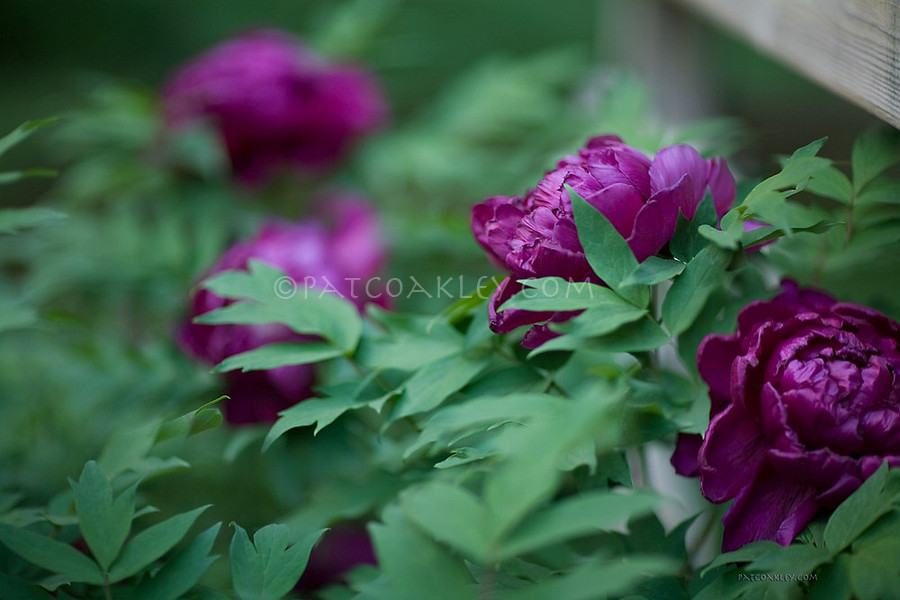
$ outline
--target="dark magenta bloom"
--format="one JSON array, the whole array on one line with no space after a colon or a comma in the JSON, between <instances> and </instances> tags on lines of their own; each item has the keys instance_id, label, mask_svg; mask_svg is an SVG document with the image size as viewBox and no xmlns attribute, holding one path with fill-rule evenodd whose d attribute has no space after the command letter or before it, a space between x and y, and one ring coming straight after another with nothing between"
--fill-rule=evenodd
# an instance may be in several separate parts
<instances>
[{"instance_id":1,"label":"dark magenta bloom","mask_svg":"<svg viewBox=\"0 0 900 600\"><path fill-rule=\"evenodd\" d=\"M328 63L301 45L289 35L278 31L266 30L252 32L221 44L182 67L164 87L164 101L167 123L174 129L200 119L208 119L218 128L236 175L249 184L262 179L277 167L297 167L308 170L317 170L334 165L356 140L382 123L388 114L384 97L372 76L356 68Z\"/></svg>"},{"instance_id":2,"label":"dark magenta bloom","mask_svg":"<svg viewBox=\"0 0 900 600\"><path fill-rule=\"evenodd\" d=\"M835 508L884 462L900 467L900 324L865 306L838 302L825 294L786 282L784 291L773 300L749 304L741 313L735 335L708 335L698 350L698 368L709 387L712 418L697 455L691 456L690 446L700 441L695 437L682 438L672 462L681 474L699 474L702 493L714 503L735 499L723 520L725 527L723 550L732 550L755 540L772 540L787 546L818 512Z\"/></svg>"},{"instance_id":3,"label":"dark magenta bloom","mask_svg":"<svg viewBox=\"0 0 900 600\"><path fill-rule=\"evenodd\" d=\"M373 544L369 535L365 528L357 525L343 525L327 531L311 553L307 566L297 586L298 591L313 591L329 585L342 583L346 574L355 568L364 565L376 565L377 561Z\"/></svg>"},{"instance_id":4,"label":"dark magenta bloom","mask_svg":"<svg viewBox=\"0 0 900 600\"><path fill-rule=\"evenodd\" d=\"M354 302L361 310L367 301L384 304L386 298L365 283L379 271L386 255L377 218L371 208L358 198L344 194L323 197L323 219L294 223L275 221L265 224L253 238L237 243L225 252L215 265L204 274L203 279L221 271L246 269L250 260L258 260L280 269L300 286L306 285L338 293ZM225 405L225 414L229 422L236 424L275 421L279 412L310 396L315 379L312 365L296 365L266 371L232 372L226 374L230 399ZM179 332L179 342L191 354L213 366L226 358L274 342L303 341L304 337L281 325L208 325L193 323L193 318L231 303L205 289L198 289L192 298L189 317Z\"/></svg>"},{"instance_id":5,"label":"dark magenta bloom","mask_svg":"<svg viewBox=\"0 0 900 600\"><path fill-rule=\"evenodd\" d=\"M723 158L705 160L689 145L676 145L661 149L652 160L613 135L592 138L576 155L564 158L537 185L522 196L494 196L475 206L472 212L472 230L477 240L495 262L510 274L492 296L489 307L491 327L496 332L507 332L520 326L568 318L574 313L556 314L496 310L522 287L515 281L522 278L556 276L575 281L599 281L587 261L577 235L570 199L564 185L569 185L590 204L604 215L625 239L637 259L642 261L664 249L675 232L679 210L688 220L693 218L699 205L709 190L718 216L724 215L734 202L736 191L734 179ZM547 327L532 330L523 342L529 347L536 347L554 335Z\"/></svg>"}]
</instances>

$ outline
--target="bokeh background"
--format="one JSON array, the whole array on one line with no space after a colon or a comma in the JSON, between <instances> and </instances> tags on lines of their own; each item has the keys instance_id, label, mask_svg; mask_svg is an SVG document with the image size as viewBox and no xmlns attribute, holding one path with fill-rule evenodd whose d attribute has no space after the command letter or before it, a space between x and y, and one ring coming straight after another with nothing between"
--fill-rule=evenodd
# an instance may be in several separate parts
<instances>
[{"instance_id":1,"label":"bokeh background","mask_svg":"<svg viewBox=\"0 0 900 600\"><path fill-rule=\"evenodd\" d=\"M568 49L580 52L583 59L596 66L609 65L630 68L653 88L655 106L667 119L726 114L741 119L752 132L759 153L786 151L820 135L830 135L833 144L847 146L862 126L875 121L863 111L769 59L721 29L671 2L654 0L562 0L552 3L506 0L376 0L351 3L322 0L249 2L200 0L188 3L131 0L120 2L6 0L0 8L0 75L4 84L0 104L0 125L5 130L34 115L58 114L77 106L98 82L114 80L152 89L163 81L175 65L224 38L252 27L277 27L301 34L328 54L353 57L375 70L385 83L398 121L421 112L457 75L490 59L526 59L547 50Z\"/></svg>"}]
</instances>

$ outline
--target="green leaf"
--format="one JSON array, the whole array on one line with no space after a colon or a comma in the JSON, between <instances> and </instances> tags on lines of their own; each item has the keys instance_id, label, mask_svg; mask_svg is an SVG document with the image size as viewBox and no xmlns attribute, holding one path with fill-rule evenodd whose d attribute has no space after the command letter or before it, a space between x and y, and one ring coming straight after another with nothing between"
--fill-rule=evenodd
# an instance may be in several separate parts
<instances>
[{"instance_id":1,"label":"green leaf","mask_svg":"<svg viewBox=\"0 0 900 600\"><path fill-rule=\"evenodd\" d=\"M66 215L58 211L42 207L29 207L27 208L20 208L0 210L0 234L12 234L22 230L39 226L66 218Z\"/></svg>"},{"instance_id":2,"label":"green leaf","mask_svg":"<svg viewBox=\"0 0 900 600\"><path fill-rule=\"evenodd\" d=\"M784 231L776 228L763 226L749 231L745 231L741 237L740 242L744 248L748 248L781 238L785 235ZM819 234L824 233L835 227L845 225L841 222L831 221L821 221L811 226L805 227L795 227L792 229L793 233L806 233Z\"/></svg>"},{"instance_id":3,"label":"green leaf","mask_svg":"<svg viewBox=\"0 0 900 600\"><path fill-rule=\"evenodd\" d=\"M274 343L228 357L215 367L218 372L226 372L239 369L245 372L249 371L266 370L292 365L310 364L341 356L343 351L327 343L321 342L306 342L302 343Z\"/></svg>"},{"instance_id":4,"label":"green leaf","mask_svg":"<svg viewBox=\"0 0 900 600\"><path fill-rule=\"evenodd\" d=\"M143 461L155 444L161 421L154 420L138 428L114 431L104 447L98 460L99 467L111 478L130 468L139 468Z\"/></svg>"},{"instance_id":5,"label":"green leaf","mask_svg":"<svg viewBox=\"0 0 900 600\"><path fill-rule=\"evenodd\" d=\"M190 511L176 515L166 520L151 526L134 536L125 547L121 555L110 570L110 580L115 583L134 575L152 563L174 547L187 533L196 520L211 505L207 505Z\"/></svg>"},{"instance_id":6,"label":"green leaf","mask_svg":"<svg viewBox=\"0 0 900 600\"><path fill-rule=\"evenodd\" d=\"M671 334L676 335L686 330L697 317L712 292L723 283L725 271L731 259L731 254L716 247L710 246L700 251L688 265L685 270L675 281L667 294L662 307L663 320Z\"/></svg>"},{"instance_id":7,"label":"green leaf","mask_svg":"<svg viewBox=\"0 0 900 600\"><path fill-rule=\"evenodd\" d=\"M699 228L704 225L713 226L717 224L718 218L711 194L707 193L697 209L693 219L689 222L679 211L675 233L667 246L675 258L686 264L702 249L708 245L708 241L699 232Z\"/></svg>"},{"instance_id":8,"label":"green leaf","mask_svg":"<svg viewBox=\"0 0 900 600\"><path fill-rule=\"evenodd\" d=\"M758 557L745 569L749 571L805 574L812 573L817 567L831 559L831 554L824 548L803 544L794 544L787 547L780 547L772 549Z\"/></svg>"},{"instance_id":9,"label":"green leaf","mask_svg":"<svg viewBox=\"0 0 900 600\"><path fill-rule=\"evenodd\" d=\"M817 571L817 579L809 589L808 596L809 600L851 600L852 596L849 569L850 555L842 554L837 556L834 562Z\"/></svg>"},{"instance_id":10,"label":"green leaf","mask_svg":"<svg viewBox=\"0 0 900 600\"><path fill-rule=\"evenodd\" d=\"M25 140L33 133L41 128L59 121L56 117L27 121L0 139L0 157L11 148Z\"/></svg>"},{"instance_id":11,"label":"green leaf","mask_svg":"<svg viewBox=\"0 0 900 600\"><path fill-rule=\"evenodd\" d=\"M28 178L54 178L58 173L55 169L41 168L30 168L19 171L5 172L0 172L0 185L4 185Z\"/></svg>"},{"instance_id":12,"label":"green leaf","mask_svg":"<svg viewBox=\"0 0 900 600\"><path fill-rule=\"evenodd\" d=\"M850 585L856 597L862 600L877 600L896 597L898 588L900 584L900 562L898 558L900 554L900 540L895 537L883 537L854 550L850 557L848 566Z\"/></svg>"},{"instance_id":13,"label":"green leaf","mask_svg":"<svg viewBox=\"0 0 900 600\"><path fill-rule=\"evenodd\" d=\"M558 397L545 394L512 394L500 396L479 396L463 402L443 407L428 418L421 432L414 443L404 452L404 458L408 458L421 449L436 442L443 449L454 440L465 438L469 434L485 431L505 422L522 422L533 419L537 415L546 414L557 408L561 401Z\"/></svg>"},{"instance_id":14,"label":"green leaf","mask_svg":"<svg viewBox=\"0 0 900 600\"><path fill-rule=\"evenodd\" d=\"M760 557L773 552L777 552L781 547L774 542L768 541L758 541L745 545L737 550L721 554L704 567L700 573L701 577L705 577L707 573L714 569L723 565L739 563L748 563L753 561Z\"/></svg>"},{"instance_id":15,"label":"green leaf","mask_svg":"<svg viewBox=\"0 0 900 600\"><path fill-rule=\"evenodd\" d=\"M581 494L556 503L532 515L503 542L500 553L501 561L520 555L535 551L545 546L558 543L577 536L593 534L599 531L608 530L624 525L630 518L650 512L659 502L659 498L654 495L640 492L629 494L616 493L607 491L595 491Z\"/></svg>"},{"instance_id":16,"label":"green leaf","mask_svg":"<svg viewBox=\"0 0 900 600\"><path fill-rule=\"evenodd\" d=\"M857 197L857 205L876 204L900 205L900 181L884 177L880 177L870 182L866 187Z\"/></svg>"},{"instance_id":17,"label":"green leaf","mask_svg":"<svg viewBox=\"0 0 900 600\"><path fill-rule=\"evenodd\" d=\"M496 535L503 535L517 525L534 508L551 497L561 476L560 466L565 463L571 452L590 442L597 444L596 452L603 452L605 443L611 445L618 439L618 430L612 426L614 408L626 392L624 386L611 386L598 382L588 395L578 396L562 404L546 418L538 419L514 431L505 441L503 450L510 458L492 472L484 486L484 499L492 515Z\"/></svg>"},{"instance_id":18,"label":"green leaf","mask_svg":"<svg viewBox=\"0 0 900 600\"><path fill-rule=\"evenodd\" d=\"M608 288L588 282L571 282L555 276L537 279L525 279L518 281L525 287L501 306L499 310L518 309L532 311L567 311L594 308L619 307L624 306L634 308L634 306Z\"/></svg>"},{"instance_id":19,"label":"green leaf","mask_svg":"<svg viewBox=\"0 0 900 600\"><path fill-rule=\"evenodd\" d=\"M488 563L490 550L491 520L485 508L477 497L462 488L439 482L433 482L421 487L407 491L400 497L400 506L407 518L437 540L446 543L480 563Z\"/></svg>"},{"instance_id":20,"label":"green leaf","mask_svg":"<svg viewBox=\"0 0 900 600\"><path fill-rule=\"evenodd\" d=\"M27 529L0 524L0 540L7 548L27 561L53 573L62 575L71 582L82 582L98 585L103 583L103 574L95 562L71 546L36 533Z\"/></svg>"},{"instance_id":21,"label":"green leaf","mask_svg":"<svg viewBox=\"0 0 900 600\"><path fill-rule=\"evenodd\" d=\"M499 595L500 600L545 600L555 598L570 600L590 600L601 598L621 596L631 591L643 580L656 576L677 572L678 566L676 562L662 557L633 555L625 558L611 560L600 557L592 558L577 566L567 573L558 577L549 578L533 585Z\"/></svg>"},{"instance_id":22,"label":"green leaf","mask_svg":"<svg viewBox=\"0 0 900 600\"><path fill-rule=\"evenodd\" d=\"M835 200L844 204L849 204L851 201L855 192L852 183L845 174L835 167L831 166L820 171L812 177L806 189L811 192L817 195Z\"/></svg>"},{"instance_id":23,"label":"green leaf","mask_svg":"<svg viewBox=\"0 0 900 600\"><path fill-rule=\"evenodd\" d=\"M255 532L252 543L244 529L235 524L235 532L231 544L232 581L234 590L241 600L277 600L288 594L296 584L305 569L312 549L325 530L319 530L299 536L286 525L280 524L268 525Z\"/></svg>"},{"instance_id":24,"label":"green leaf","mask_svg":"<svg viewBox=\"0 0 900 600\"><path fill-rule=\"evenodd\" d=\"M85 540L102 568L106 571L117 556L130 530L135 508L136 485L131 486L114 499L112 487L109 480L95 461L89 461L84 467L78 482L71 482L80 529Z\"/></svg>"},{"instance_id":25,"label":"green leaf","mask_svg":"<svg viewBox=\"0 0 900 600\"><path fill-rule=\"evenodd\" d=\"M39 586L30 583L26 581L4 573L0 573L0 597L9 600L53 600L53 596Z\"/></svg>"},{"instance_id":26,"label":"green leaf","mask_svg":"<svg viewBox=\"0 0 900 600\"><path fill-rule=\"evenodd\" d=\"M705 224L698 227L698 233L703 237L711 241L721 248L728 250L736 250L742 238L744 231L744 222L740 217L740 212L736 209L732 209L722 218L720 228Z\"/></svg>"},{"instance_id":27,"label":"green leaf","mask_svg":"<svg viewBox=\"0 0 900 600\"><path fill-rule=\"evenodd\" d=\"M574 318L553 326L554 330L581 338L586 338L606 335L629 323L636 321L647 315L647 310L628 304L612 305L606 307L597 307L588 309Z\"/></svg>"},{"instance_id":28,"label":"green leaf","mask_svg":"<svg viewBox=\"0 0 900 600\"><path fill-rule=\"evenodd\" d=\"M639 352L653 350L660 347L669 342L670 338L662 328L652 319L648 317L644 317L617 328L611 332L598 337L586 338L577 333L573 333L552 339L530 352L528 356L531 358L547 352L559 350L575 350L589 347L594 350L605 352Z\"/></svg>"},{"instance_id":29,"label":"green leaf","mask_svg":"<svg viewBox=\"0 0 900 600\"><path fill-rule=\"evenodd\" d=\"M861 534L891 508L892 496L883 494L888 475L888 465L885 461L854 493L838 506L827 522L824 535L826 547L834 554L838 553L850 544Z\"/></svg>"},{"instance_id":30,"label":"green leaf","mask_svg":"<svg viewBox=\"0 0 900 600\"><path fill-rule=\"evenodd\" d=\"M637 306L644 307L649 300L649 291L644 286L624 285L626 278L637 269L638 263L626 241L606 218L604 215L591 206L572 189L568 188L579 240L585 252L585 256L593 270L603 281L624 298Z\"/></svg>"},{"instance_id":31,"label":"green leaf","mask_svg":"<svg viewBox=\"0 0 900 600\"><path fill-rule=\"evenodd\" d=\"M686 266L686 263L676 260L672 260L651 256L638 265L637 269L625 278L622 284L626 286L633 285L654 285L670 279L680 274Z\"/></svg>"},{"instance_id":32,"label":"green leaf","mask_svg":"<svg viewBox=\"0 0 900 600\"><path fill-rule=\"evenodd\" d=\"M376 371L394 369L408 371L416 370L427 364L456 353L463 349L464 338L454 328L441 323L437 323L428 330L415 328L405 329L392 329L389 334L382 337L366 336L361 343L355 358L363 365Z\"/></svg>"},{"instance_id":33,"label":"green leaf","mask_svg":"<svg viewBox=\"0 0 900 600\"><path fill-rule=\"evenodd\" d=\"M867 132L858 137L854 144L851 158L854 190L859 193L865 186L883 172L900 161L900 138L895 130L883 129L875 129Z\"/></svg>"},{"instance_id":34,"label":"green leaf","mask_svg":"<svg viewBox=\"0 0 900 600\"><path fill-rule=\"evenodd\" d=\"M298 333L321 336L345 352L350 352L356 347L362 331L362 321L356 308L346 300L326 289L304 287L286 277L278 270L258 261L249 261L249 271L226 271L204 281L203 286L220 296L244 300L204 314L196 318L195 322L209 324L249 324L282 323Z\"/></svg>"},{"instance_id":35,"label":"green leaf","mask_svg":"<svg viewBox=\"0 0 900 600\"><path fill-rule=\"evenodd\" d=\"M160 570L151 577L143 580L134 592L134 600L178 600L194 586L208 569L219 557L210 554L221 525L217 523L199 535L188 545L173 555Z\"/></svg>"},{"instance_id":36,"label":"green leaf","mask_svg":"<svg viewBox=\"0 0 900 600\"><path fill-rule=\"evenodd\" d=\"M784 161L780 172L764 180L750 191L739 208L744 219L756 218L790 232L794 221L800 221L801 227L813 224L802 222L808 219L802 206L787 203L787 198L807 186L810 180L832 165L828 159L815 156L825 142L824 137L799 149Z\"/></svg>"},{"instance_id":37,"label":"green leaf","mask_svg":"<svg viewBox=\"0 0 900 600\"><path fill-rule=\"evenodd\" d=\"M427 537L416 527L404 518L398 507L391 506L385 509L382 519L384 524L371 524L369 530L375 547L379 565L390 586L390 598L398 600L458 600L475 597L476 590L470 574L464 563Z\"/></svg>"},{"instance_id":38,"label":"green leaf","mask_svg":"<svg viewBox=\"0 0 900 600\"><path fill-rule=\"evenodd\" d=\"M214 406L224 398L223 396L205 404L196 410L174 419L163 422L159 427L155 442L157 444L169 440L180 439L218 427L223 421L222 413Z\"/></svg>"},{"instance_id":39,"label":"green leaf","mask_svg":"<svg viewBox=\"0 0 900 600\"><path fill-rule=\"evenodd\" d=\"M434 409L451 395L461 389L488 365L484 360L478 360L462 354L456 354L431 363L416 372L406 383L403 395L396 405L392 418L397 419Z\"/></svg>"},{"instance_id":40,"label":"green leaf","mask_svg":"<svg viewBox=\"0 0 900 600\"><path fill-rule=\"evenodd\" d=\"M264 450L268 449L274 442L288 431L297 428L316 425L315 434L329 425L346 412L369 404L369 400L361 400L353 396L337 396L339 397L315 398L307 399L281 412L279 418L266 435L263 445Z\"/></svg>"}]
</instances>

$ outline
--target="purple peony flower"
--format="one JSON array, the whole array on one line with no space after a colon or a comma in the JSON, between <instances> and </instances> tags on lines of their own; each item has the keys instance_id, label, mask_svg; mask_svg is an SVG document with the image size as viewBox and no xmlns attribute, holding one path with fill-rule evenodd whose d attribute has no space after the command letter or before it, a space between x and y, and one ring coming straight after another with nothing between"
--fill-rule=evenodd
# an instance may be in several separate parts
<instances>
[{"instance_id":1,"label":"purple peony flower","mask_svg":"<svg viewBox=\"0 0 900 600\"><path fill-rule=\"evenodd\" d=\"M352 67L330 64L302 46L288 34L265 29L249 33L219 45L181 68L164 87L164 101L167 123L174 129L201 118L209 119L218 127L237 177L248 183L257 182L279 166L294 166L314 170L331 166L343 155L353 142L382 123L387 115L385 100L375 81L368 73Z\"/></svg>"},{"instance_id":2,"label":"purple peony flower","mask_svg":"<svg viewBox=\"0 0 900 600\"><path fill-rule=\"evenodd\" d=\"M377 561L373 544L365 528L353 525L342 525L326 532L320 542L314 547L305 570L297 586L298 591L313 591L329 585L338 584L344 581L344 576L353 569L362 565L376 565Z\"/></svg>"},{"instance_id":3,"label":"purple peony flower","mask_svg":"<svg viewBox=\"0 0 900 600\"><path fill-rule=\"evenodd\" d=\"M735 499L723 520L725 527L723 550L732 550L755 540L772 540L787 546L819 511L835 508L884 462L900 467L900 324L869 308L840 302L822 293L800 288L788 281L783 292L773 300L749 304L739 315L737 332L732 336L712 335L705 338L698 351L698 368L709 387L712 419L696 455L698 436L683 436L672 462L681 475L699 474L702 493L714 503Z\"/></svg>"},{"instance_id":4,"label":"purple peony flower","mask_svg":"<svg viewBox=\"0 0 900 600\"><path fill-rule=\"evenodd\" d=\"M708 189L720 218L731 206L736 195L735 182L723 158L705 160L691 146L679 145L662 148L653 159L624 144L617 136L601 136L589 140L576 156L566 157L524 196L494 196L475 206L472 211L472 229L475 237L496 264L511 274L494 293L489 304L491 328L496 332L507 332L520 326L570 318L574 313L538 313L515 310L497 311L503 303L522 288L515 280L522 278L556 276L575 281L599 281L587 261L578 239L570 201L565 185L569 185L592 206L602 213L625 239L637 259L642 261L664 249L675 232L679 210L688 220L693 218ZM531 330L523 342L528 347L536 347L554 335L545 325Z\"/></svg>"},{"instance_id":5,"label":"purple peony flower","mask_svg":"<svg viewBox=\"0 0 900 600\"><path fill-rule=\"evenodd\" d=\"M295 223L273 221L264 225L254 237L230 247L205 275L204 279L221 271L246 269L251 258L280 269L300 285L308 285L334 291L351 300L361 309L368 300L384 303L383 295L372 298L367 295L366 282L377 273L386 256L376 216L363 201L347 194L334 194L323 198L325 219L333 222L329 228L321 219ZM275 421L279 412L311 395L315 372L311 365L297 365L263 371L231 372L226 375L230 400L225 405L226 419L235 424ZM274 342L301 341L305 338L282 325L206 325L193 323L192 318L231 303L205 289L199 289L192 298L189 318L179 331L179 342L189 353L210 364L216 364L230 356Z\"/></svg>"}]
</instances>

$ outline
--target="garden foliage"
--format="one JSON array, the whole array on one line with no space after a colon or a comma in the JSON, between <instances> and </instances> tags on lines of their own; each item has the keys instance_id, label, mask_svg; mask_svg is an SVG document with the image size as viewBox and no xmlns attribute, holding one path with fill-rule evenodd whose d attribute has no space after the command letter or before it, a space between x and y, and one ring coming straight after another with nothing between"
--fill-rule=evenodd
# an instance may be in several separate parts
<instances>
[{"instance_id":1,"label":"garden foliage","mask_svg":"<svg viewBox=\"0 0 900 600\"><path fill-rule=\"evenodd\" d=\"M415 296L365 304L305 280L272 257L252 254L209 272L229 244L250 238L273 215L292 220L312 212L320 179L284 177L247 187L248 162L237 173L211 122L160 133L162 112L146 94L118 87L100 90L91 107L58 122L30 122L0 140L0 155L39 128L68 156L45 204L0 211L0 232L6 266L2 282L0 456L0 597L142 599L319 597L333 599L751 598L755 597L886 598L900 585L900 470L900 421L884 420L887 439L873 464L832 506L820 503L795 535L754 541L722 553L721 506L701 500L693 478L662 486L658 476L679 436L705 434L718 413L696 356L705 337L735 334L741 309L777 295L782 277L882 312L885 368L892 376L878 401L897 413L897 272L900 243L900 184L891 169L900 161L900 144L893 132L873 131L859 136L849 161L829 157L824 138L784 156L761 181L741 178L724 205L704 179L690 211L673 203L668 231L638 260L633 249L641 222L628 223L626 235L596 203L591 186L560 180L555 217L572 225L587 281L535 268L524 274L504 264L506 280L483 258L468 228L469 209L491 193L516 194L595 134L614 134L646 153L689 141L710 158L732 150L733 124L667 129L647 116L640 87L627 77L603 92L597 107L572 105L579 87L577 61L564 52L522 61L490 61L449 86L434 105L374 137L338 177L377 200L393 256L382 272L403 277L459 272L463 296L452 300ZM180 350L175 340L193 294L215 295L213 308L190 314L191 327L219 327L240 342L217 358L212 372ZM313 566L331 533L347 526L360 532L375 554L321 585L311 584ZM285 403L272 424L235 419L228 403L253 402L254 373L277 374L264 384ZM302 398L278 385L305 364ZM53 172L35 169L0 174L0 184ZM497 334L496 316L506 311L527 317ZM539 342L522 344L522 324L544 327ZM661 198L656 182L641 206ZM700 481L709 495L701 450ZM495 294L496 285L516 287L510 294ZM735 453L732 469L750 468ZM290 276L290 294L279 287Z\"/></svg>"}]
</instances>

